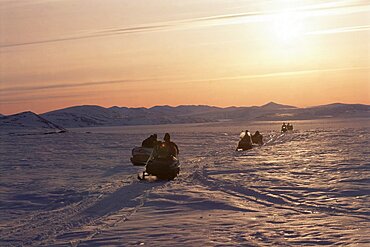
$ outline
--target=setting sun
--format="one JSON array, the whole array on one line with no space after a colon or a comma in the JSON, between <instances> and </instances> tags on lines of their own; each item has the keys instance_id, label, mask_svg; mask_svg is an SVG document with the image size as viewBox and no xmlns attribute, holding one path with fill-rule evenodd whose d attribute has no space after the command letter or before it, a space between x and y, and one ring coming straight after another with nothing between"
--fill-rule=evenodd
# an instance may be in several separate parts
<instances>
[{"instance_id":1,"label":"setting sun","mask_svg":"<svg viewBox=\"0 0 370 247\"><path fill-rule=\"evenodd\" d=\"M302 18L299 13L288 11L284 11L280 13L275 15L274 15L272 19L273 25L273 29L276 40L284 44L288 44L290 45L295 43L302 39L304 34L304 28Z\"/></svg>"}]
</instances>

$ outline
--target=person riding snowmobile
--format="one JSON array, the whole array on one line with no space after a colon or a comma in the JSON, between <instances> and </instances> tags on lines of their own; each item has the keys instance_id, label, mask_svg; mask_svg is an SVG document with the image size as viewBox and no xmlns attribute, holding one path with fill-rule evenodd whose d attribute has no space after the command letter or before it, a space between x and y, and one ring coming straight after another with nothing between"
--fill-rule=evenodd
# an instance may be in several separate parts
<instances>
[{"instance_id":1,"label":"person riding snowmobile","mask_svg":"<svg viewBox=\"0 0 370 247\"><path fill-rule=\"evenodd\" d=\"M284 123L286 122L284 122L281 128L281 132L285 132L289 129L287 129L287 125Z\"/></svg>"},{"instance_id":2,"label":"person riding snowmobile","mask_svg":"<svg viewBox=\"0 0 370 247\"><path fill-rule=\"evenodd\" d=\"M170 141L170 136L167 132L164 137L164 142L158 141L152 152L151 157L148 159L145 170L142 175L138 175L138 179L141 180L150 175L155 176L159 179L163 180L171 180L175 178L179 174L180 168L180 164L178 159L178 155L179 151L178 147L175 143Z\"/></svg>"},{"instance_id":3,"label":"person riding snowmobile","mask_svg":"<svg viewBox=\"0 0 370 247\"><path fill-rule=\"evenodd\" d=\"M247 129L245 132L245 134L239 142L237 147L237 151L239 149L248 150L246 149L251 149L252 147L252 138L250 133Z\"/></svg>"},{"instance_id":4,"label":"person riding snowmobile","mask_svg":"<svg viewBox=\"0 0 370 247\"><path fill-rule=\"evenodd\" d=\"M152 156L154 158L164 159L168 159L172 156L173 157L177 157L179 153L179 151L178 147L175 143L170 140L170 136L167 132L164 137L164 142L162 142L158 141L157 145L154 148Z\"/></svg>"},{"instance_id":5,"label":"person riding snowmobile","mask_svg":"<svg viewBox=\"0 0 370 247\"><path fill-rule=\"evenodd\" d=\"M260 133L259 131L256 131L254 135L252 135L252 142L259 145L263 145L263 137Z\"/></svg>"}]
</instances>

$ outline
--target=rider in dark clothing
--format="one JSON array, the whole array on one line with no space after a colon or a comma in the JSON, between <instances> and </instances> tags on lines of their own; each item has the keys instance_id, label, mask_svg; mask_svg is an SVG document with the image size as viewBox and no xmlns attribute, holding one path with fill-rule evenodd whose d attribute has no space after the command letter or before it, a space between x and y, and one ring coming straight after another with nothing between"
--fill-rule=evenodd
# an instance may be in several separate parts
<instances>
[{"instance_id":1,"label":"rider in dark clothing","mask_svg":"<svg viewBox=\"0 0 370 247\"><path fill-rule=\"evenodd\" d=\"M287 130L287 126L284 122L281 128L281 132L286 132Z\"/></svg>"},{"instance_id":2,"label":"rider in dark clothing","mask_svg":"<svg viewBox=\"0 0 370 247\"><path fill-rule=\"evenodd\" d=\"M177 157L179 153L179 150L177 145L173 142L171 142L170 137L170 136L167 132L164 137L164 142L162 142L158 141L157 144L154 149L152 155L153 158L156 158L167 159L171 157Z\"/></svg>"},{"instance_id":3,"label":"rider in dark clothing","mask_svg":"<svg viewBox=\"0 0 370 247\"><path fill-rule=\"evenodd\" d=\"M146 138L142 143L142 147L144 147L149 148L152 142L153 141L151 141L153 137L151 134L150 137Z\"/></svg>"},{"instance_id":4,"label":"rider in dark clothing","mask_svg":"<svg viewBox=\"0 0 370 247\"><path fill-rule=\"evenodd\" d=\"M252 135L252 142L256 144L263 145L263 137L260 133L259 131L256 131L254 135Z\"/></svg>"},{"instance_id":5,"label":"rider in dark clothing","mask_svg":"<svg viewBox=\"0 0 370 247\"><path fill-rule=\"evenodd\" d=\"M179 153L179 151L178 147L175 143L170 140L170 136L169 133L166 133L164 137L164 144L168 146L169 148L170 154L176 157Z\"/></svg>"},{"instance_id":6,"label":"rider in dark clothing","mask_svg":"<svg viewBox=\"0 0 370 247\"><path fill-rule=\"evenodd\" d=\"M150 148L154 148L156 146L157 142L157 135L155 134L153 134L142 142L142 147Z\"/></svg>"},{"instance_id":7,"label":"rider in dark clothing","mask_svg":"<svg viewBox=\"0 0 370 247\"><path fill-rule=\"evenodd\" d=\"M245 150L253 148L252 147L252 138L250 133L247 129L245 132L245 134L241 140L239 141L237 149L241 149Z\"/></svg>"}]
</instances>

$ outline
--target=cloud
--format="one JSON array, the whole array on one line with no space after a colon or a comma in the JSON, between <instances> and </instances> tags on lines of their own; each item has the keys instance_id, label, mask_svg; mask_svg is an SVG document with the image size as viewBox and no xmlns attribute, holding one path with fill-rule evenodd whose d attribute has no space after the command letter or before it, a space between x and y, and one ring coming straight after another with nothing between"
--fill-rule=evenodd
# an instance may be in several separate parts
<instances>
[{"instance_id":1,"label":"cloud","mask_svg":"<svg viewBox=\"0 0 370 247\"><path fill-rule=\"evenodd\" d=\"M27 42L20 43L16 43L0 45L0 48L7 48L20 46L31 45L36 45L40 44L53 43L67 41L79 40L93 38L118 35L134 33L149 32L164 30L164 29L169 26L163 25L150 25L146 26L143 26L131 27L115 29L114 31L104 30L106 31L100 31L95 33L79 35L76 36L60 38L43 40Z\"/></svg>"},{"instance_id":2,"label":"cloud","mask_svg":"<svg viewBox=\"0 0 370 247\"><path fill-rule=\"evenodd\" d=\"M311 74L315 73L328 72L350 71L355 70L366 70L370 69L370 66L366 66L362 67L347 67L339 68L317 69L310 70L290 71L283 72L267 73L263 74L245 75L234 76L224 77L211 78L198 80L185 81L188 83L199 83L204 82L209 83L207 82L224 81L231 80L252 79L264 78L277 77L282 77L293 76Z\"/></svg>"},{"instance_id":3,"label":"cloud","mask_svg":"<svg viewBox=\"0 0 370 247\"><path fill-rule=\"evenodd\" d=\"M52 2L57 2L62 1L64 0L37 0L27 1L23 1L17 0L19 1L9 0L1 0L0 5L0 9L1 9L19 8L31 5L39 5Z\"/></svg>"},{"instance_id":4,"label":"cloud","mask_svg":"<svg viewBox=\"0 0 370 247\"><path fill-rule=\"evenodd\" d=\"M316 35L329 34L342 33L351 32L366 31L370 30L370 25L365 25L361 26L357 26L345 27L330 29L321 30L309 32L304 33L307 35Z\"/></svg>"},{"instance_id":5,"label":"cloud","mask_svg":"<svg viewBox=\"0 0 370 247\"><path fill-rule=\"evenodd\" d=\"M172 21L151 23L135 26L104 29L88 33L68 37L40 40L25 42L1 44L0 48L8 48L20 46L33 45L61 42L111 36L120 35L124 35L136 33L142 33L166 31L187 29L200 28L211 26L218 26L240 24L244 24L254 22L261 22L274 20L273 16L280 13L277 9L273 11L254 11L231 14L223 15L208 16L189 19L176 20ZM308 5L289 9L283 11L298 11L304 17L334 15L340 15L370 11L370 5L361 1L333 1L328 3L312 5ZM365 31L369 29L357 29L354 27L347 27L343 32ZM319 30L316 34L320 34Z\"/></svg>"},{"instance_id":6,"label":"cloud","mask_svg":"<svg viewBox=\"0 0 370 247\"><path fill-rule=\"evenodd\" d=\"M52 99L68 99L75 98L80 99L84 97L86 97L86 93L82 94L78 94L72 95L71 94L67 95L51 95L39 96L41 95L34 96L22 97L18 98L6 99L2 99L0 100L0 104L12 104L27 103ZM89 94L89 96L93 96L95 95Z\"/></svg>"},{"instance_id":7,"label":"cloud","mask_svg":"<svg viewBox=\"0 0 370 247\"><path fill-rule=\"evenodd\" d=\"M45 90L54 89L69 88L82 87L91 86L104 85L115 84L119 84L131 82L136 82L140 80L126 80L120 79L122 80L115 80L101 81L89 82L75 83L73 84L69 83L49 85L41 86L29 86L15 87L11 87L0 89L0 93L17 92L33 91L38 90Z\"/></svg>"},{"instance_id":8,"label":"cloud","mask_svg":"<svg viewBox=\"0 0 370 247\"><path fill-rule=\"evenodd\" d=\"M339 68L317 69L310 70L290 71L270 73L261 74L243 75L223 77L207 78L208 79L191 80L171 78L163 78L161 79L167 83L186 83L184 84L191 83L211 82L220 81L234 80L247 79L253 79L275 77L281 77L302 75L315 73L326 72L348 71L355 70L365 70L370 69L370 66L366 66L364 67L347 67ZM40 90L46 90L68 88L84 87L104 85L119 84L136 82L153 81L159 78L147 78L145 79L128 80L122 79L116 80L98 81L92 82L70 83L59 84L40 86L33 86L11 87L0 89L0 93L3 94L9 95L13 93L20 94L18 93Z\"/></svg>"}]
</instances>

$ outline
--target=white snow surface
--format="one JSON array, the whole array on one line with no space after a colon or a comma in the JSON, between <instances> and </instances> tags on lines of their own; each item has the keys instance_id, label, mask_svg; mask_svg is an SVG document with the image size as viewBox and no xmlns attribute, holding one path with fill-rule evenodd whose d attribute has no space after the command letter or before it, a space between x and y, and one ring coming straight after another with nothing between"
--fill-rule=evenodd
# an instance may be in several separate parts
<instances>
[{"instance_id":1,"label":"white snow surface","mask_svg":"<svg viewBox=\"0 0 370 247\"><path fill-rule=\"evenodd\" d=\"M295 131L283 134L279 132L281 122L255 122L116 127L72 129L63 135L2 135L0 143L0 246L311 246L316 245L370 246L370 209L370 162L369 157L370 119L346 120L333 120L293 121ZM174 181L137 181L136 176L144 167L134 167L129 161L131 149L152 133L157 133L160 138L166 132L170 132L173 140L180 148L181 173ZM246 128L253 134L257 129L264 135L265 145L245 152L234 152L240 132Z\"/></svg>"}]
</instances>

